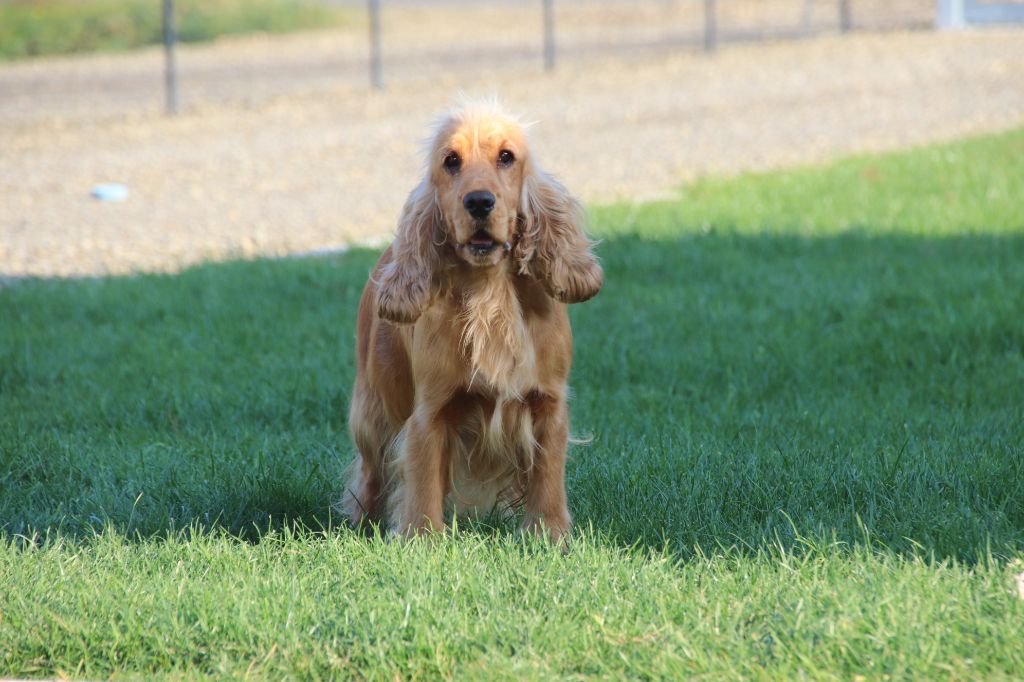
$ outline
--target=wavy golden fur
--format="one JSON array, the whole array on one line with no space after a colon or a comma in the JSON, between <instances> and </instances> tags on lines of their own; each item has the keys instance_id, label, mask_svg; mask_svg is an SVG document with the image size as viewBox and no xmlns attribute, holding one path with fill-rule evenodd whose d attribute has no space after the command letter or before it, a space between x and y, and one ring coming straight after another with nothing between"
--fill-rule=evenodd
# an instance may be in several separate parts
<instances>
[{"instance_id":1,"label":"wavy golden fur","mask_svg":"<svg viewBox=\"0 0 1024 682\"><path fill-rule=\"evenodd\" d=\"M492 105L475 103L449 114L438 126L428 153L426 177L408 196L394 240L374 268L360 302L357 335L357 372L350 410L350 429L358 451L346 496L346 509L353 524L368 518L385 522L402 535L443 528L445 514L523 505L524 527L560 538L571 528L563 480L568 436L567 382L573 352L567 305L592 298L602 287L603 274L584 231L583 207L534 161L519 123Z\"/></svg>"}]
</instances>

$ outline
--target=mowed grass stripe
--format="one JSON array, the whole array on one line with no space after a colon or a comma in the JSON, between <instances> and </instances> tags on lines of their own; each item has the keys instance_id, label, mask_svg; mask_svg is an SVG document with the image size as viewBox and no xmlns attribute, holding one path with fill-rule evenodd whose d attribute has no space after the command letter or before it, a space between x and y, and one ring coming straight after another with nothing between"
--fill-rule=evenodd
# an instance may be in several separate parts
<instances>
[{"instance_id":1,"label":"mowed grass stripe","mask_svg":"<svg viewBox=\"0 0 1024 682\"><path fill-rule=\"evenodd\" d=\"M514 537L468 534L434 543L389 543L336 532L325 537L279 531L254 544L218 534L134 543L110 531L81 546L51 546L2 556L3 577L19 587L5 595L4 666L13 675L57 674L91 678L118 672L166 673L169 677L212 675L329 679L356 674L373 679L457 677L475 679L575 677L672 677L696 675L774 679L802 674L817 678L849 678L855 675L961 679L1015 674L1024 664L1017 642L1024 633L1021 604L1007 590L1008 572L994 561L973 567L825 546L790 554L767 549L755 555L721 553L681 562L662 554L616 548L614 541L583 532L568 555Z\"/></svg>"},{"instance_id":2,"label":"mowed grass stripe","mask_svg":"<svg viewBox=\"0 0 1024 682\"><path fill-rule=\"evenodd\" d=\"M367 677L746 676L989 678L1024 676L1024 604L1010 589L1024 557L1024 221L1024 130L893 155L853 158L826 167L695 183L677 201L592 208L608 282L600 297L573 310L577 350L572 378L574 431L594 441L573 449L568 473L571 507L581 530L567 556L513 535L514 519L492 519L434 543L393 543L357 536L339 525L332 511L351 452L344 419L352 377L355 305L376 253L359 250L337 258L213 264L172 276L22 282L0 294L0 675L101 677L110 675Z\"/></svg>"}]
</instances>

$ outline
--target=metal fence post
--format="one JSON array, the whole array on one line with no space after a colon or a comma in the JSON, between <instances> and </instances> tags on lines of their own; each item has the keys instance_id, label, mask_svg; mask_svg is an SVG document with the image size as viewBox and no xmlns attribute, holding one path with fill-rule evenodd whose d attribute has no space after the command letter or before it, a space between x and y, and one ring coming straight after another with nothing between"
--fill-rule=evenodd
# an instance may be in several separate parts
<instances>
[{"instance_id":1,"label":"metal fence post","mask_svg":"<svg viewBox=\"0 0 1024 682\"><path fill-rule=\"evenodd\" d=\"M550 71L554 69L555 61L554 11L553 4L554 0L543 0L543 16L544 56L544 66L545 70Z\"/></svg>"},{"instance_id":2,"label":"metal fence post","mask_svg":"<svg viewBox=\"0 0 1024 682\"><path fill-rule=\"evenodd\" d=\"M178 114L179 104L175 54L175 46L176 38L174 22L174 0L163 0L162 4L163 12L163 37L165 57L165 90L166 112L171 115Z\"/></svg>"},{"instance_id":3,"label":"metal fence post","mask_svg":"<svg viewBox=\"0 0 1024 682\"><path fill-rule=\"evenodd\" d=\"M839 10L840 30L844 33L851 31L853 26L851 8L851 0L839 0Z\"/></svg>"},{"instance_id":4,"label":"metal fence post","mask_svg":"<svg viewBox=\"0 0 1024 682\"><path fill-rule=\"evenodd\" d=\"M375 89L383 89L381 44L380 5L379 0L368 0L368 8L370 24L370 50L369 61L371 86Z\"/></svg>"},{"instance_id":5,"label":"metal fence post","mask_svg":"<svg viewBox=\"0 0 1024 682\"><path fill-rule=\"evenodd\" d=\"M704 0L704 50L709 53L714 52L717 46L717 31L716 0Z\"/></svg>"}]
</instances>

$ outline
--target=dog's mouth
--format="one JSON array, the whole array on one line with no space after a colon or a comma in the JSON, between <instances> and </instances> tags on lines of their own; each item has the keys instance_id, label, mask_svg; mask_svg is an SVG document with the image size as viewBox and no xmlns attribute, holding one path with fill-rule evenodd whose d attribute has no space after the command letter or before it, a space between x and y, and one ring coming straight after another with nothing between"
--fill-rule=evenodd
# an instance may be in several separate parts
<instances>
[{"instance_id":1,"label":"dog's mouth","mask_svg":"<svg viewBox=\"0 0 1024 682\"><path fill-rule=\"evenodd\" d=\"M476 256L483 256L489 254L496 249L499 245L487 231L481 229L476 231L471 237L466 246L472 255Z\"/></svg>"}]
</instances>

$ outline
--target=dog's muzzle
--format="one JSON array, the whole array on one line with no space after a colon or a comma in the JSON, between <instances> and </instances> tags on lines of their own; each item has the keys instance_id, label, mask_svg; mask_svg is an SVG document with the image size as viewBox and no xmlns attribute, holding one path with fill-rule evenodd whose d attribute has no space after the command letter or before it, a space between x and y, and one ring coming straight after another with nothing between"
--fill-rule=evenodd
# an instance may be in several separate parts
<instances>
[{"instance_id":1,"label":"dog's muzzle","mask_svg":"<svg viewBox=\"0 0 1024 682\"><path fill-rule=\"evenodd\" d=\"M470 239L468 243L460 246L465 246L473 256L483 256L491 253L500 246L506 251L510 251L512 247L511 242L505 242L501 244L492 238L490 234L484 230L478 230Z\"/></svg>"}]
</instances>

